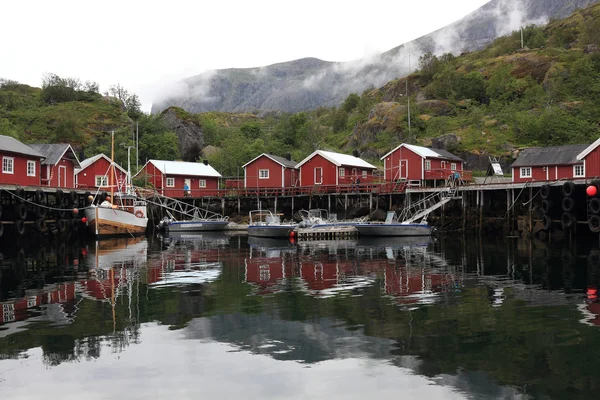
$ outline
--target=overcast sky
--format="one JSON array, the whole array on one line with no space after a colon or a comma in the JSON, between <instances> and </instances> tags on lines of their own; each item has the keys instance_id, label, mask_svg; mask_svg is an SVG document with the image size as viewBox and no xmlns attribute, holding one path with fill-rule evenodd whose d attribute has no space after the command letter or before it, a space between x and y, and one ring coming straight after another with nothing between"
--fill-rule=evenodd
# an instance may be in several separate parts
<instances>
[{"instance_id":1,"label":"overcast sky","mask_svg":"<svg viewBox=\"0 0 600 400\"><path fill-rule=\"evenodd\" d=\"M42 76L49 72L99 83L101 92L118 83L141 97L146 112L164 83L213 69L255 67L307 57L314 57L329 61L350 61L378 52L383 52L449 24L480 7L490 0L424 0L412 1L390 0L319 0L287 1L283 0L153 1L113 0L93 1L71 0L3 1L0 7L2 18L0 25L0 78L8 78L34 86L41 86Z\"/></svg>"}]
</instances>

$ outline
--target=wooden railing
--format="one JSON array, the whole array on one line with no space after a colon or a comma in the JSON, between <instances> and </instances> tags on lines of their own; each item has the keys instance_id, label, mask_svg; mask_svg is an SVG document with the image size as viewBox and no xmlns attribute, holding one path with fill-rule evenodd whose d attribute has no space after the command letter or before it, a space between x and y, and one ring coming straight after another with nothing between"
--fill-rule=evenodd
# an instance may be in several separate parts
<instances>
[{"instance_id":1,"label":"wooden railing","mask_svg":"<svg viewBox=\"0 0 600 400\"><path fill-rule=\"evenodd\" d=\"M472 175L472 171L467 170L461 171L453 170L449 168L443 168L439 169L424 170L424 180L446 180L450 175L458 173L460 175L460 179L465 182L471 182L473 179Z\"/></svg>"}]
</instances>

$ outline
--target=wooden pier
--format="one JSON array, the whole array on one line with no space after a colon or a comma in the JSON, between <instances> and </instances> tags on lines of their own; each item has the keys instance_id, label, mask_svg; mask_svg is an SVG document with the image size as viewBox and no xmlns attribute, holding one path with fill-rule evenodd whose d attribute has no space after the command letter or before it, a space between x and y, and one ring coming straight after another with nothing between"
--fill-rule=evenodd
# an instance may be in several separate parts
<instances>
[{"instance_id":1,"label":"wooden pier","mask_svg":"<svg viewBox=\"0 0 600 400\"><path fill-rule=\"evenodd\" d=\"M356 238L358 236L358 232L354 226L334 226L330 227L304 228L298 228L295 234L298 240L308 241L317 240L335 240Z\"/></svg>"}]
</instances>

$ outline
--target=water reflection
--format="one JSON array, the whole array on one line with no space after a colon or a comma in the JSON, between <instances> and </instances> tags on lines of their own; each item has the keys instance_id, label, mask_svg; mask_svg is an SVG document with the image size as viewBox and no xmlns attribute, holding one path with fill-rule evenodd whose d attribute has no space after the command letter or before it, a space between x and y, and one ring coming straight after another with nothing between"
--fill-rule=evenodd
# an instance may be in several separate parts
<instances>
[{"instance_id":1,"label":"water reflection","mask_svg":"<svg viewBox=\"0 0 600 400\"><path fill-rule=\"evenodd\" d=\"M132 370L142 363L150 375L161 373L172 379L182 361L190 371L208 363L221 366L221 381L235 387L236 380L224 378L233 367L248 379L239 381L239 391L254 381L264 389L259 397L306 397L290 391L289 382L278 381L276 391L271 380L254 367L257 363L278 374L284 360L319 370L321 386L332 380L351 387L350 377L370 390L368 375L377 371L389 385L388 395L405 393L390 383L397 380L418 385L417 395L494 398L533 397L572 398L585 397L599 388L594 374L600 363L594 355L599 349L600 306L596 292L600 281L600 254L595 243L580 243L573 249L525 241L471 238L353 240L292 243L288 241L231 236L221 233L89 242L49 241L39 248L25 244L2 248L0 355L0 379L14 382L19 367L11 361L29 357L28 368L59 366L72 373L69 362L95 359L98 363L79 363L77 377L88 380L103 365L117 364L115 370ZM38 374L44 386L53 387L56 374L43 368ZM180 393L195 394L196 376L192 384L182 381ZM140 388L150 383L144 375L130 377ZM291 366L287 371L307 378L312 373ZM352 392L326 391L332 397L351 397ZM208 352L215 358L197 359L188 356ZM203 381L218 396L227 392ZM25 382L21 393L13 384L11 395L26 393ZM345 368L349 369L347 378L335 375ZM130 397L150 393L141 389ZM432 384L440 390L429 392ZM244 358L247 367L238 364Z\"/></svg>"}]
</instances>

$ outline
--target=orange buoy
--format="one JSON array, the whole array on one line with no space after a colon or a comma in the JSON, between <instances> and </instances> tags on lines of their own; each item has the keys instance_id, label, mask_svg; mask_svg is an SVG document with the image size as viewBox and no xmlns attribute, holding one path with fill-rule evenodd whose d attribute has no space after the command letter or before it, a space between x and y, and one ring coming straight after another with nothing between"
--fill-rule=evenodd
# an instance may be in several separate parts
<instances>
[{"instance_id":1,"label":"orange buoy","mask_svg":"<svg viewBox=\"0 0 600 400\"><path fill-rule=\"evenodd\" d=\"M73 211L73 215L77 215L79 212L80 211L76 208L73 208L72 213Z\"/></svg>"}]
</instances>

